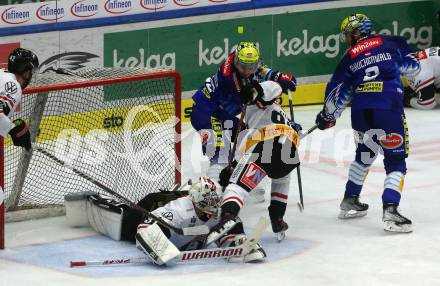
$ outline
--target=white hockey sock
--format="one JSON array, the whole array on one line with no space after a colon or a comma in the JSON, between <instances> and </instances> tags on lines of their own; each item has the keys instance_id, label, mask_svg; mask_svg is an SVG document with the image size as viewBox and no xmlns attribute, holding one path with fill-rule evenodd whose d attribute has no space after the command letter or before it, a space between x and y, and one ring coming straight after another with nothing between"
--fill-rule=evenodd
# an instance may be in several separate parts
<instances>
[{"instance_id":1,"label":"white hockey sock","mask_svg":"<svg viewBox=\"0 0 440 286\"><path fill-rule=\"evenodd\" d=\"M355 161L353 161L350 166L349 173L349 180L355 184L361 186L362 186L367 175L369 170L369 166L363 165Z\"/></svg>"},{"instance_id":2,"label":"white hockey sock","mask_svg":"<svg viewBox=\"0 0 440 286\"><path fill-rule=\"evenodd\" d=\"M288 204L287 203L289 190L290 180L290 175L277 179L272 179L271 186L271 200L279 201L279 202Z\"/></svg>"}]
</instances>

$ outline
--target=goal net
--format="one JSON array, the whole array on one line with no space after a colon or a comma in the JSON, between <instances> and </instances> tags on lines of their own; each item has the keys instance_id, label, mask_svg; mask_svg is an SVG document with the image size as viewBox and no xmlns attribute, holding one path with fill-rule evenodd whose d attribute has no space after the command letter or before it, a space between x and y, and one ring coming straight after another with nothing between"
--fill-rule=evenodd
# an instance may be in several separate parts
<instances>
[{"instance_id":1,"label":"goal net","mask_svg":"<svg viewBox=\"0 0 440 286\"><path fill-rule=\"evenodd\" d=\"M165 189L172 189L174 185L180 183L180 114L181 102L180 77L176 71L156 71L132 68L96 68L77 71L67 71L39 74L25 91L20 108L12 119L23 118L28 124L34 146L41 148L120 194L133 201L137 201L149 193ZM61 165L35 148L29 151L13 146L10 137L4 138L2 155L0 159L0 179L4 194L4 207L6 211L6 217L13 217L15 213L25 214L30 218L34 217L35 210L62 209L65 194L74 192L93 191L101 193L101 188L77 175L71 168ZM1 210L0 217L0 232L4 231L3 214Z\"/></svg>"}]
</instances>

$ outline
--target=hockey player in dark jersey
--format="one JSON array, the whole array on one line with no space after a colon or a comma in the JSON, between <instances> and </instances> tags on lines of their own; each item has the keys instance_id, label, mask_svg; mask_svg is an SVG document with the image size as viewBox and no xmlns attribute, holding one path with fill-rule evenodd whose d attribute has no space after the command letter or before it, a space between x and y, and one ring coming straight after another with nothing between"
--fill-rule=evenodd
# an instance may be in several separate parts
<instances>
[{"instance_id":1,"label":"hockey player in dark jersey","mask_svg":"<svg viewBox=\"0 0 440 286\"><path fill-rule=\"evenodd\" d=\"M280 84L284 91L288 89L292 91L296 90L296 80L292 75L274 70L263 64L260 60L260 54L256 43L250 42L240 42L235 51L231 53L218 69L215 75L206 79L205 83L198 90L194 95L193 98L195 104L191 114L191 122L193 127L201 134L203 153L210 158L210 166L207 173L208 176L218 181L219 173L228 164L228 152L229 148L224 148L225 152L220 152L221 148L230 144L228 136L224 136L223 130L230 129L234 136L237 132L238 124L239 120L236 116L241 113L243 105L240 98L240 92L246 84L253 80L260 82L268 80L276 81Z\"/></svg>"},{"instance_id":2,"label":"hockey player in dark jersey","mask_svg":"<svg viewBox=\"0 0 440 286\"><path fill-rule=\"evenodd\" d=\"M348 103L351 102L351 122L357 138L356 156L349 169L349 178L347 182L339 216L341 219L365 216L369 205L359 202L359 198L365 178L372 163L379 153L384 154L384 164L386 176L382 198L383 204L383 221L385 230L395 232L412 232L412 222L401 214L398 209L405 176L407 169L405 160L408 155L408 134L403 107L403 87L400 79L401 75L410 76L419 72L420 67L418 59L414 55L404 38L396 36L371 35L371 20L364 14L355 14L344 19L341 25L341 38L347 42L348 48L337 67L326 88L324 109L317 115L316 122L321 130L332 127Z\"/></svg>"}]
</instances>

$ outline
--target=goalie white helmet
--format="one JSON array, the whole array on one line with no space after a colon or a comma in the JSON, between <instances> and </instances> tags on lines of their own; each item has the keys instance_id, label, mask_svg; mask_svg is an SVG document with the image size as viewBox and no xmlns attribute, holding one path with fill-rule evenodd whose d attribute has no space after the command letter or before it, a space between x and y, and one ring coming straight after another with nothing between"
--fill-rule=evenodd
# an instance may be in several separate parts
<instances>
[{"instance_id":1,"label":"goalie white helmet","mask_svg":"<svg viewBox=\"0 0 440 286\"><path fill-rule=\"evenodd\" d=\"M217 187L215 183L210 178L206 176L202 176L195 182L191 186L189 193L193 202L195 206L203 212L213 216L217 211L220 206L221 202L221 196Z\"/></svg>"}]
</instances>

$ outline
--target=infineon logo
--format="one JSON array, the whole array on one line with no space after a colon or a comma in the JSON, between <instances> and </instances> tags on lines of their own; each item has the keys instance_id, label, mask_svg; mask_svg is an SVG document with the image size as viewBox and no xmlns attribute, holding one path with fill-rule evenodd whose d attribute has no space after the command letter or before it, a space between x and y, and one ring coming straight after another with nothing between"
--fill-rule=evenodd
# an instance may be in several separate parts
<instances>
[{"instance_id":1,"label":"infineon logo","mask_svg":"<svg viewBox=\"0 0 440 286\"><path fill-rule=\"evenodd\" d=\"M107 0L105 3L104 7L106 11L112 14L122 14L127 12L131 10L133 6L132 4L132 0Z\"/></svg>"},{"instance_id":2,"label":"infineon logo","mask_svg":"<svg viewBox=\"0 0 440 286\"><path fill-rule=\"evenodd\" d=\"M167 6L168 4L168 0L140 0L140 4L144 9L151 10L158 10L163 8Z\"/></svg>"},{"instance_id":3,"label":"infineon logo","mask_svg":"<svg viewBox=\"0 0 440 286\"><path fill-rule=\"evenodd\" d=\"M71 14L77 17L85 18L93 16L97 14L98 12L98 4L92 4L82 3L86 1L85 0L81 0L74 3L70 8Z\"/></svg>"},{"instance_id":4,"label":"infineon logo","mask_svg":"<svg viewBox=\"0 0 440 286\"><path fill-rule=\"evenodd\" d=\"M65 16L65 13L64 8L53 7L52 8L50 4L46 4L39 7L36 12L36 16L41 20L46 21L55 21Z\"/></svg>"},{"instance_id":5,"label":"infineon logo","mask_svg":"<svg viewBox=\"0 0 440 286\"><path fill-rule=\"evenodd\" d=\"M1 16L2 21L8 24L21 24L29 21L30 19L30 12L28 11L21 11L17 9L15 8L17 7L11 7L3 11L3 12Z\"/></svg>"},{"instance_id":6,"label":"infineon logo","mask_svg":"<svg viewBox=\"0 0 440 286\"><path fill-rule=\"evenodd\" d=\"M195 5L201 1L199 0L173 0L176 5L183 6L191 6Z\"/></svg>"}]
</instances>

